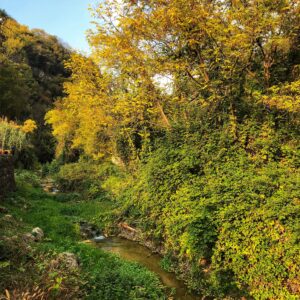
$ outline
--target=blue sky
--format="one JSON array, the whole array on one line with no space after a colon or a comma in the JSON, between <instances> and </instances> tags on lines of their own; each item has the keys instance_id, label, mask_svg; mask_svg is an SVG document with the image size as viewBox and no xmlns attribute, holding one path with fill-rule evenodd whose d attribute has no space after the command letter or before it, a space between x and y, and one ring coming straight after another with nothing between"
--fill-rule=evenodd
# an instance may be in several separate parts
<instances>
[{"instance_id":1,"label":"blue sky","mask_svg":"<svg viewBox=\"0 0 300 300\"><path fill-rule=\"evenodd\" d=\"M5 9L7 13L20 23L29 26L29 28L39 28L44 30L48 33L57 36L67 43L73 48L83 51L88 52L89 47L85 37L85 31L93 26L89 24L92 19L91 18L88 9L89 4L94 4L100 1L92 0L0 0L0 8Z\"/></svg>"}]
</instances>

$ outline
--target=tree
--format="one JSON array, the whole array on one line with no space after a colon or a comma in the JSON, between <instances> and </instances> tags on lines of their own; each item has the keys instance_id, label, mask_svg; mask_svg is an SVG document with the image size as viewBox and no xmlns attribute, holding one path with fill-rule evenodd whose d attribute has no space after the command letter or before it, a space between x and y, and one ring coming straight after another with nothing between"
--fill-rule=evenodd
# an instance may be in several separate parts
<instances>
[{"instance_id":1,"label":"tree","mask_svg":"<svg viewBox=\"0 0 300 300\"><path fill-rule=\"evenodd\" d=\"M300 23L298 2L291 0L280 0L271 2L267 0L238 1L142 1L126 1L108 0L93 11L95 18L100 19L94 31L90 31L88 36L93 53L90 58L85 60L74 58L69 66L73 73L72 82L65 85L65 93L69 95L60 102L60 116L56 112L56 122L49 116L48 121L54 125L54 132L58 132L58 127L63 125L71 101L76 113L66 126L64 133L74 147L82 148L88 153L113 153L120 132L132 148L139 148L140 143L136 143L134 136L149 136L149 132L170 130L177 123L183 123L187 126L195 121L195 113L209 116L219 124L227 123L233 139L238 140L238 123L248 116L251 110L258 105L266 109L270 108L298 113L298 76L285 76L298 68L299 61L291 61L290 56L297 49ZM165 81L169 82L169 89L162 89L160 84ZM108 142L111 146L107 149L102 145ZM86 140L82 141L81 135L87 135ZM281 99L276 101L276 95Z\"/></svg>"}]
</instances>

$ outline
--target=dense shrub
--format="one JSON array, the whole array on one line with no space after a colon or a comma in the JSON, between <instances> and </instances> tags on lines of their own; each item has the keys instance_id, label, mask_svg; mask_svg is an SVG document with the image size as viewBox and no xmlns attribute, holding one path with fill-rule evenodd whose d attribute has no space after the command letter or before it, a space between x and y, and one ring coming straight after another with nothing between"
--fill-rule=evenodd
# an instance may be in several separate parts
<instances>
[{"instance_id":1,"label":"dense shrub","mask_svg":"<svg viewBox=\"0 0 300 300\"><path fill-rule=\"evenodd\" d=\"M177 144L166 140L142 163L137 171L137 175L128 175L126 180L119 178L120 183L126 183L116 196L124 204L123 218L137 225L165 246L167 250L180 260L190 262L190 284L194 289L205 290L209 294L222 297L229 293L236 295L251 295L258 299L297 299L300 293L299 279L300 251L298 234L300 227L300 185L299 152L296 140L288 139L282 143L282 133L278 132L272 136L267 144L260 141L266 130L266 126L253 132L254 136L247 145L235 142L223 132L215 132L185 134L189 139L184 138L180 132L176 138ZM249 134L246 123L242 129ZM109 180L103 185L110 189Z\"/></svg>"},{"instance_id":2,"label":"dense shrub","mask_svg":"<svg viewBox=\"0 0 300 300\"><path fill-rule=\"evenodd\" d=\"M56 175L59 171L62 164L61 160L55 159L50 163L46 163L42 165L42 170L41 168L42 174L43 177L49 176L53 176Z\"/></svg>"},{"instance_id":3,"label":"dense shrub","mask_svg":"<svg viewBox=\"0 0 300 300\"><path fill-rule=\"evenodd\" d=\"M59 171L54 177L59 186L62 191L77 192L81 193L87 198L95 198L103 194L104 191L101 186L101 181L105 178L115 173L116 171L114 166L109 163L99 165L98 163L91 161L78 161L80 162L66 164L60 167Z\"/></svg>"},{"instance_id":4,"label":"dense shrub","mask_svg":"<svg viewBox=\"0 0 300 300\"><path fill-rule=\"evenodd\" d=\"M26 170L17 170L15 176L16 174L16 178L17 184L20 188L24 185L36 187L39 187L41 183L40 179L36 173Z\"/></svg>"}]
</instances>

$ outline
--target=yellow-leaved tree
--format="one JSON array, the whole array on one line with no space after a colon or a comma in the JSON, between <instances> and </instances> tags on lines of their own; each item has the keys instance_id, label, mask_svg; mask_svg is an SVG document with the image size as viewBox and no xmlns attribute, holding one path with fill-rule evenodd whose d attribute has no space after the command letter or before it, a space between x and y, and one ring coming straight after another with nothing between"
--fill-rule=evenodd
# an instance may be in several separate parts
<instances>
[{"instance_id":1,"label":"yellow-leaved tree","mask_svg":"<svg viewBox=\"0 0 300 300\"><path fill-rule=\"evenodd\" d=\"M120 140L133 149L138 149L144 137L149 137L149 132L168 131L175 125L183 122L187 125L195 121L195 111L208 116L214 114L216 122L223 123L228 121L229 131L234 139L238 139L238 120L246 116L245 107L251 105L263 105L290 112L298 112L299 92L297 65L290 60L299 34L300 14L299 2L294 0L253 0L249 1L185 0L171 1L155 0L151 1L143 0L130 1L106 0L92 11L95 21L96 29L89 31L88 38L93 52L89 58L74 54L69 66L73 74L70 82L65 85L66 97L57 102L56 109L48 113L47 120L53 127L61 149L66 142L73 147L82 149L89 155L97 156L110 155L118 150ZM287 73L292 75L282 84Z\"/></svg>"}]
</instances>

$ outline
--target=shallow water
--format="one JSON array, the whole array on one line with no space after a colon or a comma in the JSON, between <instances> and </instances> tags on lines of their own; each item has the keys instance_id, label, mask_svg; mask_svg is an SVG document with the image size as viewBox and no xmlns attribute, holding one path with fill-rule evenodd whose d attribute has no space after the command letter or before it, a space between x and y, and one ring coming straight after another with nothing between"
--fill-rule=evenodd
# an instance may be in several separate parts
<instances>
[{"instance_id":1,"label":"shallow water","mask_svg":"<svg viewBox=\"0 0 300 300\"><path fill-rule=\"evenodd\" d=\"M113 238L108 238L96 244L100 249L114 253L127 260L137 262L144 266L151 271L158 275L165 286L173 288L176 288L176 293L173 299L180 300L200 300L201 297L188 294L187 288L185 286L183 282L177 279L174 273L167 272L162 269L160 265L161 256L154 254L147 248L135 242L124 239L117 237L111 237Z\"/></svg>"}]
</instances>

